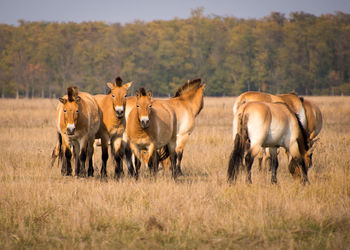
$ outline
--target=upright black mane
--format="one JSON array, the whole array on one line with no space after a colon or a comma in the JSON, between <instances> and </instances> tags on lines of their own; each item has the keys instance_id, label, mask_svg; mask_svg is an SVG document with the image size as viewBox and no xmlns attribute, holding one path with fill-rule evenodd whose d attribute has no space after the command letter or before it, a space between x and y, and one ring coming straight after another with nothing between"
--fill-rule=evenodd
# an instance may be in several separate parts
<instances>
[{"instance_id":1,"label":"upright black mane","mask_svg":"<svg viewBox=\"0 0 350 250\"><path fill-rule=\"evenodd\" d=\"M68 101L70 102L74 101L75 97L78 96L78 87L75 86L71 87L73 86L67 88Z\"/></svg>"},{"instance_id":2,"label":"upright black mane","mask_svg":"<svg viewBox=\"0 0 350 250\"><path fill-rule=\"evenodd\" d=\"M118 76L115 80L116 86L121 87L122 85L122 81L121 77Z\"/></svg>"},{"instance_id":3,"label":"upright black mane","mask_svg":"<svg viewBox=\"0 0 350 250\"><path fill-rule=\"evenodd\" d=\"M195 88L198 88L200 86L201 82L201 78L196 78L198 79L189 80L182 86L178 89L173 97L178 97L187 92Z\"/></svg>"},{"instance_id":4,"label":"upright black mane","mask_svg":"<svg viewBox=\"0 0 350 250\"><path fill-rule=\"evenodd\" d=\"M141 96L146 96L147 95L146 91L144 87L142 87L139 89L140 95Z\"/></svg>"}]
</instances>

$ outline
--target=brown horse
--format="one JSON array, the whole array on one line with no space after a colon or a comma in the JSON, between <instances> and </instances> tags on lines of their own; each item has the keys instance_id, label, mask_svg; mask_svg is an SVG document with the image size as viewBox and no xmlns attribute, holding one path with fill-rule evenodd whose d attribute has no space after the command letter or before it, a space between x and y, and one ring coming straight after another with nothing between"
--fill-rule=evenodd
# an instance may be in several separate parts
<instances>
[{"instance_id":1,"label":"brown horse","mask_svg":"<svg viewBox=\"0 0 350 250\"><path fill-rule=\"evenodd\" d=\"M85 176L85 164L86 158L88 155L89 163L89 168L88 172L90 177L93 170L92 162L93 148L93 144L95 137L100 125L102 114L95 100L90 94L83 92L78 92L77 87L69 87L67 90L67 95L59 98L60 102L57 109L57 126L58 132L61 136L61 143L63 160L61 173L64 175L71 175L72 171L71 164L71 156L72 158L71 145L73 149L76 164L75 173L76 176Z\"/></svg>"},{"instance_id":2,"label":"brown horse","mask_svg":"<svg viewBox=\"0 0 350 250\"><path fill-rule=\"evenodd\" d=\"M150 165L153 170L154 174L157 172L158 162L156 151L157 150L163 147L167 147L171 161L173 178L176 178L176 173L175 169L176 161L176 154L175 150L176 144L176 140L177 124L175 111L171 106L164 101L158 100L152 100L152 92L150 91L146 92L145 88L140 88L140 90L136 92L136 106L129 112L127 123L127 135L131 150L139 161L140 161L145 165ZM138 165L136 168L136 177L138 174Z\"/></svg>"},{"instance_id":3,"label":"brown horse","mask_svg":"<svg viewBox=\"0 0 350 250\"><path fill-rule=\"evenodd\" d=\"M158 101L164 102L168 105L170 105L175 112L176 116L177 123L176 152L177 157L176 170L176 174L182 174L181 167L181 160L182 162L184 148L187 141L195 126L195 119L201 111L203 107L203 103L204 91L206 84L202 84L200 79L187 80L188 81L176 91L174 97L167 99L158 100ZM129 113L136 103L136 97L128 97L127 100L126 117L128 117ZM163 151L160 155L166 156Z\"/></svg>"},{"instance_id":4,"label":"brown horse","mask_svg":"<svg viewBox=\"0 0 350 250\"><path fill-rule=\"evenodd\" d=\"M322 128L323 119L322 114L318 106L314 103L304 98L300 98L303 102L306 113L307 123L307 128L309 139L310 146L313 146L314 142L318 139L315 139L320 132Z\"/></svg>"},{"instance_id":5,"label":"brown horse","mask_svg":"<svg viewBox=\"0 0 350 250\"><path fill-rule=\"evenodd\" d=\"M106 167L108 158L108 144L110 141L111 151L115 160L115 178L119 178L123 173L122 158L124 154L124 149L122 141L123 134L126 127L125 111L126 107L126 99L128 88L133 84L130 82L122 85L122 79L118 76L113 84L109 82L107 84L110 90L107 95L98 95L94 96L103 114L103 118L98 132L96 138L101 138L102 158L101 177L107 177L107 171ZM130 175L134 175L133 166L128 161L128 167Z\"/></svg>"},{"instance_id":6,"label":"brown horse","mask_svg":"<svg viewBox=\"0 0 350 250\"><path fill-rule=\"evenodd\" d=\"M272 167L272 172L271 183L277 183L277 170L278 166L277 153L277 147L283 147L290 153L293 158L299 165L302 171L302 179L303 183L308 182L307 173L308 166L310 165L310 156L306 133L297 115L291 110L289 106L284 103L250 102L241 105L234 117L234 123L238 127L234 136L234 148L231 154L228 169L228 177L229 181L235 180L237 176L240 164L243 162L243 156L246 151L245 162L247 169L247 181L251 183L251 167L254 159L258 154L262 147L270 147Z\"/></svg>"},{"instance_id":7,"label":"brown horse","mask_svg":"<svg viewBox=\"0 0 350 250\"><path fill-rule=\"evenodd\" d=\"M301 97L300 99L302 100L306 112L307 124L308 140L309 146L313 149L310 151L312 152L314 148L313 146L314 144L318 139L316 138L320 132L322 128L322 123L323 121L322 114L318 106L312 102L306 99ZM296 177L300 175L300 169L296 167L296 164L290 164L289 166L289 170L291 174ZM310 168L312 165L312 153L311 152L310 158L311 159Z\"/></svg>"},{"instance_id":8,"label":"brown horse","mask_svg":"<svg viewBox=\"0 0 350 250\"><path fill-rule=\"evenodd\" d=\"M294 93L274 95L268 93L252 91L247 92L243 93L239 96L235 102L233 109L233 113L235 114L240 106L248 102L258 101L272 103L279 102L286 103L293 112L297 114L305 130L308 132L307 120L306 113L302 100ZM270 154L268 149L260 152L258 156L259 165L259 169L261 170L263 161L266 162L270 160ZM233 136L237 133L236 128L234 123L233 128ZM265 158L263 152L265 152Z\"/></svg>"}]
</instances>

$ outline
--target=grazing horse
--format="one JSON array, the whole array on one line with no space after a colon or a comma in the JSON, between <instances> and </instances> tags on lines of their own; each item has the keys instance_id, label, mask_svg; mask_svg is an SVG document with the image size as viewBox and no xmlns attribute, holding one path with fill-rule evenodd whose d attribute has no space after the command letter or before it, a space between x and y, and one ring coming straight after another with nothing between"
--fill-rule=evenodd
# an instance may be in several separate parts
<instances>
[{"instance_id":1,"label":"grazing horse","mask_svg":"<svg viewBox=\"0 0 350 250\"><path fill-rule=\"evenodd\" d=\"M286 103L293 112L297 114L305 130L308 132L306 112L302 101L296 94L292 93L287 94L273 95L268 93L252 91L247 92L243 93L236 99L233 109L234 116L240 106L248 102L252 102L256 101L272 103L279 102ZM260 151L258 156L259 166L259 170L261 170L264 156L263 153L266 153L265 157L264 162L270 160L270 155L269 150ZM233 128L233 136L237 133L236 128L234 123Z\"/></svg>"},{"instance_id":2,"label":"grazing horse","mask_svg":"<svg viewBox=\"0 0 350 250\"><path fill-rule=\"evenodd\" d=\"M306 99L301 97L300 99L303 103L305 109L307 121L307 125L308 139L309 145L312 149L311 152L312 152L314 148L313 147L314 143L319 139L316 138L320 132L322 128L323 118L322 119L322 114L318 106L312 102ZM289 170L292 175L296 177L296 176L300 176L300 170L298 167L297 169L295 164L290 164L289 166ZM310 167L312 166L312 153L311 153L310 157L311 161L309 168Z\"/></svg>"},{"instance_id":3,"label":"grazing horse","mask_svg":"<svg viewBox=\"0 0 350 250\"><path fill-rule=\"evenodd\" d=\"M90 177L93 171L92 160L94 139L99 127L102 114L95 100L90 94L83 92L78 92L77 87L69 87L67 90L67 95L59 98L60 102L57 109L57 127L59 135L59 143L61 143L62 157L63 157L61 174L66 175L72 175L71 160L72 155L71 148L73 148L76 166L75 171L75 176L85 176L85 164L86 158L88 155L89 163L89 168L88 172Z\"/></svg>"},{"instance_id":4,"label":"grazing horse","mask_svg":"<svg viewBox=\"0 0 350 250\"><path fill-rule=\"evenodd\" d=\"M307 131L308 133L310 146L314 146L313 145L317 139L315 139L320 132L322 128L323 118L322 119L322 114L318 106L314 103L304 98L300 98L303 102L306 113L307 123Z\"/></svg>"},{"instance_id":5,"label":"grazing horse","mask_svg":"<svg viewBox=\"0 0 350 250\"><path fill-rule=\"evenodd\" d=\"M176 173L175 169L176 161L176 153L175 149L176 145L176 140L177 124L175 111L170 105L163 101L159 100L152 100L152 91L147 91L143 88L140 88L140 90L136 92L136 104L129 114L127 121L127 136L130 147L136 158L146 166L151 165L150 171L151 169L155 175L158 167L158 160L156 152L159 149L163 147L167 147L171 161L172 173L173 178L176 179ZM136 177L138 174L139 166L136 166Z\"/></svg>"},{"instance_id":6,"label":"grazing horse","mask_svg":"<svg viewBox=\"0 0 350 250\"><path fill-rule=\"evenodd\" d=\"M126 107L126 99L128 88L133 84L130 82L122 85L122 79L118 76L113 84L109 82L107 84L110 90L107 95L95 95L94 97L98 104L98 105L102 112L103 118L98 132L96 138L101 138L102 158L101 177L107 177L107 172L108 148L108 144L110 141L111 151L115 160L115 178L118 178L123 175L123 167L122 158L124 154L124 147L122 141L124 131L126 127L125 111ZM133 167L128 161L128 167L130 175L134 175Z\"/></svg>"},{"instance_id":7,"label":"grazing horse","mask_svg":"<svg viewBox=\"0 0 350 250\"><path fill-rule=\"evenodd\" d=\"M245 162L247 169L247 181L251 183L251 167L254 159L258 154L262 147L270 147L272 167L272 172L271 183L277 183L277 170L278 166L277 153L277 147L284 147L291 155L301 168L303 183L308 182L307 172L310 161L310 156L306 133L297 115L291 110L289 106L284 103L249 102L241 105L234 117L234 121L237 131L234 137L234 148L231 154L228 169L228 181L236 180L240 165L243 161L244 152L247 152L245 156Z\"/></svg>"}]
</instances>

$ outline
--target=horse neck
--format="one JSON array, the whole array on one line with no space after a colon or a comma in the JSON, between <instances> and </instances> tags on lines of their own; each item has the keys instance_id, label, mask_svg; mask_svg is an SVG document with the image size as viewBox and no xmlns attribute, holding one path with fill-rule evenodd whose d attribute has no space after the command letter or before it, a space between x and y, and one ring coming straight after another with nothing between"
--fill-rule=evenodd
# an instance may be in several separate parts
<instances>
[{"instance_id":1,"label":"horse neck","mask_svg":"<svg viewBox=\"0 0 350 250\"><path fill-rule=\"evenodd\" d=\"M196 89L196 90L190 92L182 95L179 97L177 97L181 102L190 107L194 116L197 116L201 110L203 105L203 92L200 91L200 89Z\"/></svg>"}]
</instances>

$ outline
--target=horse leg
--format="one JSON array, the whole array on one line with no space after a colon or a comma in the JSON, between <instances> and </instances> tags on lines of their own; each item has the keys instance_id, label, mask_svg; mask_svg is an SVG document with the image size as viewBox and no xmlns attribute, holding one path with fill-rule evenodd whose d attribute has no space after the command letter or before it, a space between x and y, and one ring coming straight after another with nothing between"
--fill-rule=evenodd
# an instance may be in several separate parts
<instances>
[{"instance_id":1,"label":"horse leg","mask_svg":"<svg viewBox=\"0 0 350 250\"><path fill-rule=\"evenodd\" d=\"M128 169L129 173L129 177L130 175L131 177L135 176L135 172L134 167L132 161L132 152L129 145L127 144L129 143L125 143L125 155Z\"/></svg>"},{"instance_id":2,"label":"horse leg","mask_svg":"<svg viewBox=\"0 0 350 250\"><path fill-rule=\"evenodd\" d=\"M88 170L88 177L93 177L94 173L93 162L94 146L94 139L93 139L89 141L88 148L89 165Z\"/></svg>"},{"instance_id":3,"label":"horse leg","mask_svg":"<svg viewBox=\"0 0 350 250\"><path fill-rule=\"evenodd\" d=\"M112 147L112 151L114 156L115 162L115 179L118 179L124 175L123 168L123 164L122 159L124 154L124 150L122 146L122 138L120 137L118 137L111 143Z\"/></svg>"},{"instance_id":4,"label":"horse leg","mask_svg":"<svg viewBox=\"0 0 350 250\"><path fill-rule=\"evenodd\" d=\"M108 141L109 137L108 135L105 135L101 136L101 141L102 159L102 164L100 174L102 179L103 178L107 177L107 161L109 156L108 153Z\"/></svg>"},{"instance_id":5,"label":"horse leg","mask_svg":"<svg viewBox=\"0 0 350 250\"><path fill-rule=\"evenodd\" d=\"M51 159L51 164L50 164L52 168L54 165L54 163L57 157L59 157L59 160L62 159L62 137L60 133L56 133L58 134L58 140L52 152Z\"/></svg>"},{"instance_id":6,"label":"horse leg","mask_svg":"<svg viewBox=\"0 0 350 250\"><path fill-rule=\"evenodd\" d=\"M61 173L62 175L71 176L72 174L72 168L71 163L72 153L69 147L64 147L64 155L62 163Z\"/></svg>"},{"instance_id":7,"label":"horse leg","mask_svg":"<svg viewBox=\"0 0 350 250\"><path fill-rule=\"evenodd\" d=\"M277 148L275 147L273 148L269 148L270 157L271 165L271 182L272 184L276 184L277 182L277 173L278 165Z\"/></svg>"},{"instance_id":8,"label":"horse leg","mask_svg":"<svg viewBox=\"0 0 350 250\"><path fill-rule=\"evenodd\" d=\"M139 170L141 166L141 162L136 156L135 158L135 179L137 180L139 176Z\"/></svg>"},{"instance_id":9,"label":"horse leg","mask_svg":"<svg viewBox=\"0 0 350 250\"><path fill-rule=\"evenodd\" d=\"M248 151L246 155L245 156L245 163L246 167L247 175L246 179L247 183L251 184L252 183L251 176L251 169L253 162L254 158L252 156L251 151Z\"/></svg>"},{"instance_id":10,"label":"horse leg","mask_svg":"<svg viewBox=\"0 0 350 250\"><path fill-rule=\"evenodd\" d=\"M247 177L246 179L247 183L251 184L252 183L251 176L251 171L252 165L254 161L254 159L259 153L261 149L262 148L258 145L252 145L245 156L245 162L247 173Z\"/></svg>"},{"instance_id":11,"label":"horse leg","mask_svg":"<svg viewBox=\"0 0 350 250\"><path fill-rule=\"evenodd\" d=\"M143 157L146 164L147 165L148 165L151 175L152 174L155 176L156 173L158 168L158 165L156 167L155 164L158 164L157 157L156 151L154 146L155 145L151 143L148 148L147 151L144 151Z\"/></svg>"},{"instance_id":12,"label":"horse leg","mask_svg":"<svg viewBox=\"0 0 350 250\"><path fill-rule=\"evenodd\" d=\"M264 149L262 148L259 153L257 157L258 159L258 164L259 162L258 166L258 170L261 171L262 171L262 165L264 157ZM266 168L266 165L265 166Z\"/></svg>"},{"instance_id":13,"label":"horse leg","mask_svg":"<svg viewBox=\"0 0 350 250\"><path fill-rule=\"evenodd\" d=\"M80 173L80 147L79 143L75 143L73 144L73 148L75 163L75 176L78 176Z\"/></svg>"},{"instance_id":14,"label":"horse leg","mask_svg":"<svg viewBox=\"0 0 350 250\"><path fill-rule=\"evenodd\" d=\"M80 165L80 169L78 173L78 176L83 177L87 176L86 175L86 167L85 169L88 147L88 141L87 139L83 139L81 145L79 157Z\"/></svg>"},{"instance_id":15,"label":"horse leg","mask_svg":"<svg viewBox=\"0 0 350 250\"><path fill-rule=\"evenodd\" d=\"M149 163L152 167L152 172L153 176L156 176L158 171L158 166L159 162L156 150L155 149L150 159L150 162Z\"/></svg>"},{"instance_id":16,"label":"horse leg","mask_svg":"<svg viewBox=\"0 0 350 250\"><path fill-rule=\"evenodd\" d=\"M186 135L178 136L176 143L177 143L176 148L176 172L177 176L182 175L183 175L181 168L181 164L183 156L184 147L186 142L187 142L189 136L188 134L184 134Z\"/></svg>"},{"instance_id":17,"label":"horse leg","mask_svg":"<svg viewBox=\"0 0 350 250\"><path fill-rule=\"evenodd\" d=\"M139 174L139 170L141 166L141 162L142 158L140 150L132 143L129 143L130 148L133 153L135 157L135 173L136 171L135 175L136 181L138 178Z\"/></svg>"}]
</instances>

